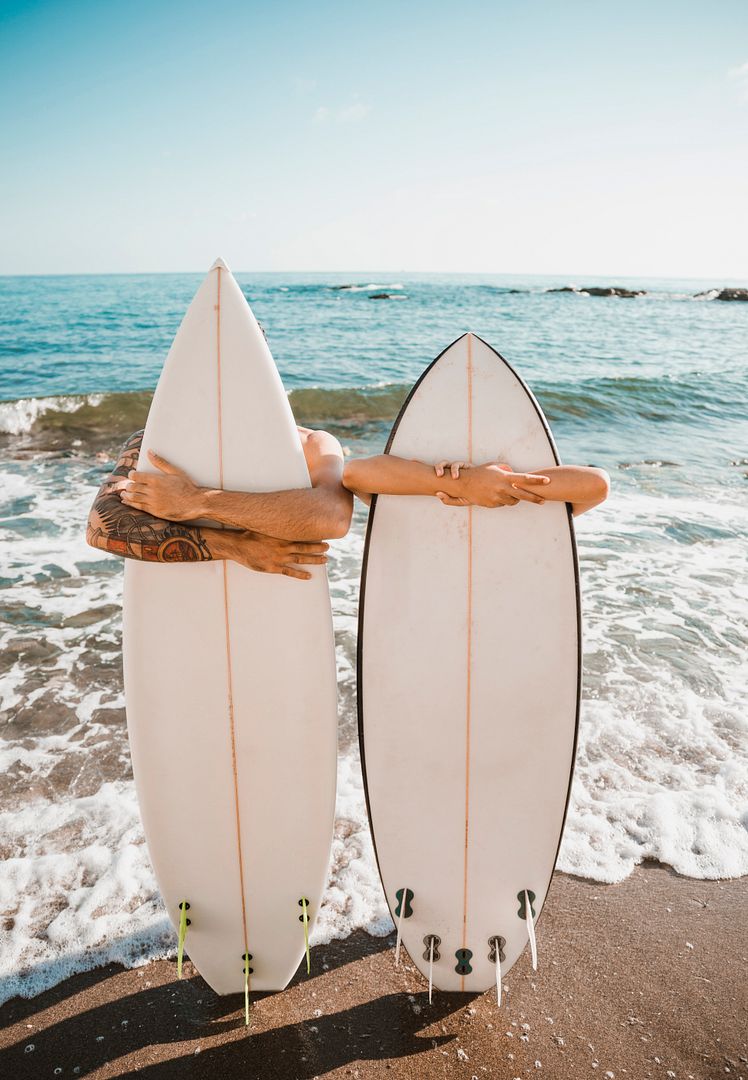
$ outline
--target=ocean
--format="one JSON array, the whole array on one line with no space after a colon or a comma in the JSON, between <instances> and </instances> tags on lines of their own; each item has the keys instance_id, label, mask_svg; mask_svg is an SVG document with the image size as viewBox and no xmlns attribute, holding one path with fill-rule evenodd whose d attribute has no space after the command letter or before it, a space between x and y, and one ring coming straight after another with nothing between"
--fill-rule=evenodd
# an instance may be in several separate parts
<instances>
[{"instance_id":1,"label":"ocean","mask_svg":"<svg viewBox=\"0 0 748 1080\"><path fill-rule=\"evenodd\" d=\"M380 452L410 384L443 348L469 328L499 350L529 383L549 419L563 461L607 468L613 487L607 503L575 520L580 558L584 629L584 687L576 773L558 869L601 882L620 882L643 860L660 860L684 876L713 879L748 875L748 497L748 304L715 300L720 282L668 281L614 282L647 291L634 298L548 291L570 283L562 279L389 274L236 274L265 331L299 423L331 429L353 456ZM85 522L94 493L127 436L143 425L160 366L201 275L152 275L0 278L0 558L2 662L0 677L0 1002L18 993L30 996L74 973L111 960L134 964L174 953L175 940L159 897L140 827L127 743L121 668L122 562L85 546ZM355 661L357 593L366 510L358 505L349 536L332 544L329 566L338 656L340 744L337 817L329 882L314 941L346 936L359 927L380 935L391 929L368 834L356 738ZM587 278L579 286L612 284Z\"/></svg>"}]
</instances>

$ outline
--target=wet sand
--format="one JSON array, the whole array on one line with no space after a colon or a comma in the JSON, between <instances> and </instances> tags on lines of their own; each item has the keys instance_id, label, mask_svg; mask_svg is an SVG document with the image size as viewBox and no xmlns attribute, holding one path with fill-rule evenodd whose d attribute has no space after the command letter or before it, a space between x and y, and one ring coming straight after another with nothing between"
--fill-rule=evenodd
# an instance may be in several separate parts
<instances>
[{"instance_id":1,"label":"wet sand","mask_svg":"<svg viewBox=\"0 0 748 1080\"><path fill-rule=\"evenodd\" d=\"M312 1080L316 1077L499 1080L530 1077L653 1080L748 1080L748 878L711 882L683 878L659 864L645 863L624 883L608 886L557 873L538 927L539 969L532 972L528 950L504 980L509 992L498 1011L494 992L479 996L435 994L429 1007L426 985L407 959L394 969L394 935L379 940L362 933L312 950L312 976L299 974L283 993L254 998L249 1033L243 1024L243 998L217 998L187 962L183 981L177 982L174 962L156 962L132 971L113 965L74 977L32 1000L15 999L0 1009L0 1077L15 1080L61 1077L240 1078L244 1080Z\"/></svg>"}]
</instances>

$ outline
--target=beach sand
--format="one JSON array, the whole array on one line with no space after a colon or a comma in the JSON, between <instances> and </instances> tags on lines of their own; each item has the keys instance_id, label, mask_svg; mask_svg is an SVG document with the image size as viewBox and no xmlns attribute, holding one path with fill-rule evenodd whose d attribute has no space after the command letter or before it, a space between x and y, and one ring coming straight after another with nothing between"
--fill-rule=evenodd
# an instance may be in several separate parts
<instances>
[{"instance_id":1,"label":"beach sand","mask_svg":"<svg viewBox=\"0 0 748 1080\"><path fill-rule=\"evenodd\" d=\"M718 1080L727 1077L748 1079L748 878L713 882L680 877L666 867L651 862L641 865L623 884L606 885L557 873L538 925L539 969L532 972L528 949L504 981L509 990L499 1011L492 991L479 996L436 994L430 1007L426 985L407 959L394 969L393 938L373 938L362 932L312 951L312 976L299 973L284 993L259 995L253 1000L249 1033L243 1024L243 998L217 998L187 962L183 981L177 982L175 963L163 961L130 971L113 965L74 977L33 1000L14 999L0 1010L0 1077L9 1080L73 1077L109 1078L126 1076L311 1080L315 1077L404 1078L554 1078Z\"/></svg>"}]
</instances>

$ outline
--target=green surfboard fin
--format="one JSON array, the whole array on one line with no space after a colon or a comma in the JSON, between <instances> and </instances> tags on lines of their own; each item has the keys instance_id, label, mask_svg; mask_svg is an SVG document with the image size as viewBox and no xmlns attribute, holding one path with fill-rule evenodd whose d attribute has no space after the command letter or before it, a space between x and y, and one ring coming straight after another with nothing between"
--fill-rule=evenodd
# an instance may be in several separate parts
<instances>
[{"instance_id":1,"label":"green surfboard fin","mask_svg":"<svg viewBox=\"0 0 748 1080\"><path fill-rule=\"evenodd\" d=\"M190 906L186 900L179 903L180 917L178 935L177 974L178 979L182 978L183 957L185 940L187 929L191 922L187 917L187 911Z\"/></svg>"},{"instance_id":2,"label":"green surfboard fin","mask_svg":"<svg viewBox=\"0 0 748 1080\"><path fill-rule=\"evenodd\" d=\"M309 926L309 917L308 913L309 901L305 896L299 900L299 904L302 908L302 915L298 918L303 922L304 928L305 951L306 957L306 968L308 976L310 973L310 957L309 934L308 928Z\"/></svg>"}]
</instances>

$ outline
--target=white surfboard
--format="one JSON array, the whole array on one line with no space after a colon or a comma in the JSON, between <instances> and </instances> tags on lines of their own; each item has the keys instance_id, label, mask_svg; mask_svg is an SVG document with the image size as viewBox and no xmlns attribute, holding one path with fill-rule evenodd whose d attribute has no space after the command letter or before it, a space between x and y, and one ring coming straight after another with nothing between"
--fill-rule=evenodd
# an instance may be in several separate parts
<instances>
[{"instance_id":1,"label":"white surfboard","mask_svg":"<svg viewBox=\"0 0 748 1080\"><path fill-rule=\"evenodd\" d=\"M250 953L251 990L281 990L295 973L305 949L303 899L313 922L325 887L334 816L336 773L336 675L330 604L325 569L316 565L309 581L256 572L228 561L166 564L125 561L124 668L128 726L136 786L149 852L169 917L177 928L183 901L189 904L185 950L207 982L220 994L244 990L244 953ZM199 485L254 492L309 487L309 474L287 397L262 333L240 289L224 263L218 259L190 305L167 358L150 408L138 468L153 471L146 454L150 447L184 469Z\"/></svg>"},{"instance_id":2,"label":"white surfboard","mask_svg":"<svg viewBox=\"0 0 748 1080\"><path fill-rule=\"evenodd\" d=\"M549 887L565 819L575 755L580 691L581 632L576 551L570 508L559 503L492 508L446 507L433 497L378 496L372 503L365 548L359 628L359 721L367 800L380 873L390 910L412 961L437 989L480 993L510 969L531 939ZM559 463L553 440L537 401L509 365L480 338L467 333L443 352L418 381L394 425L386 452L431 463L444 459L480 462L500 460L523 472Z\"/></svg>"}]
</instances>

